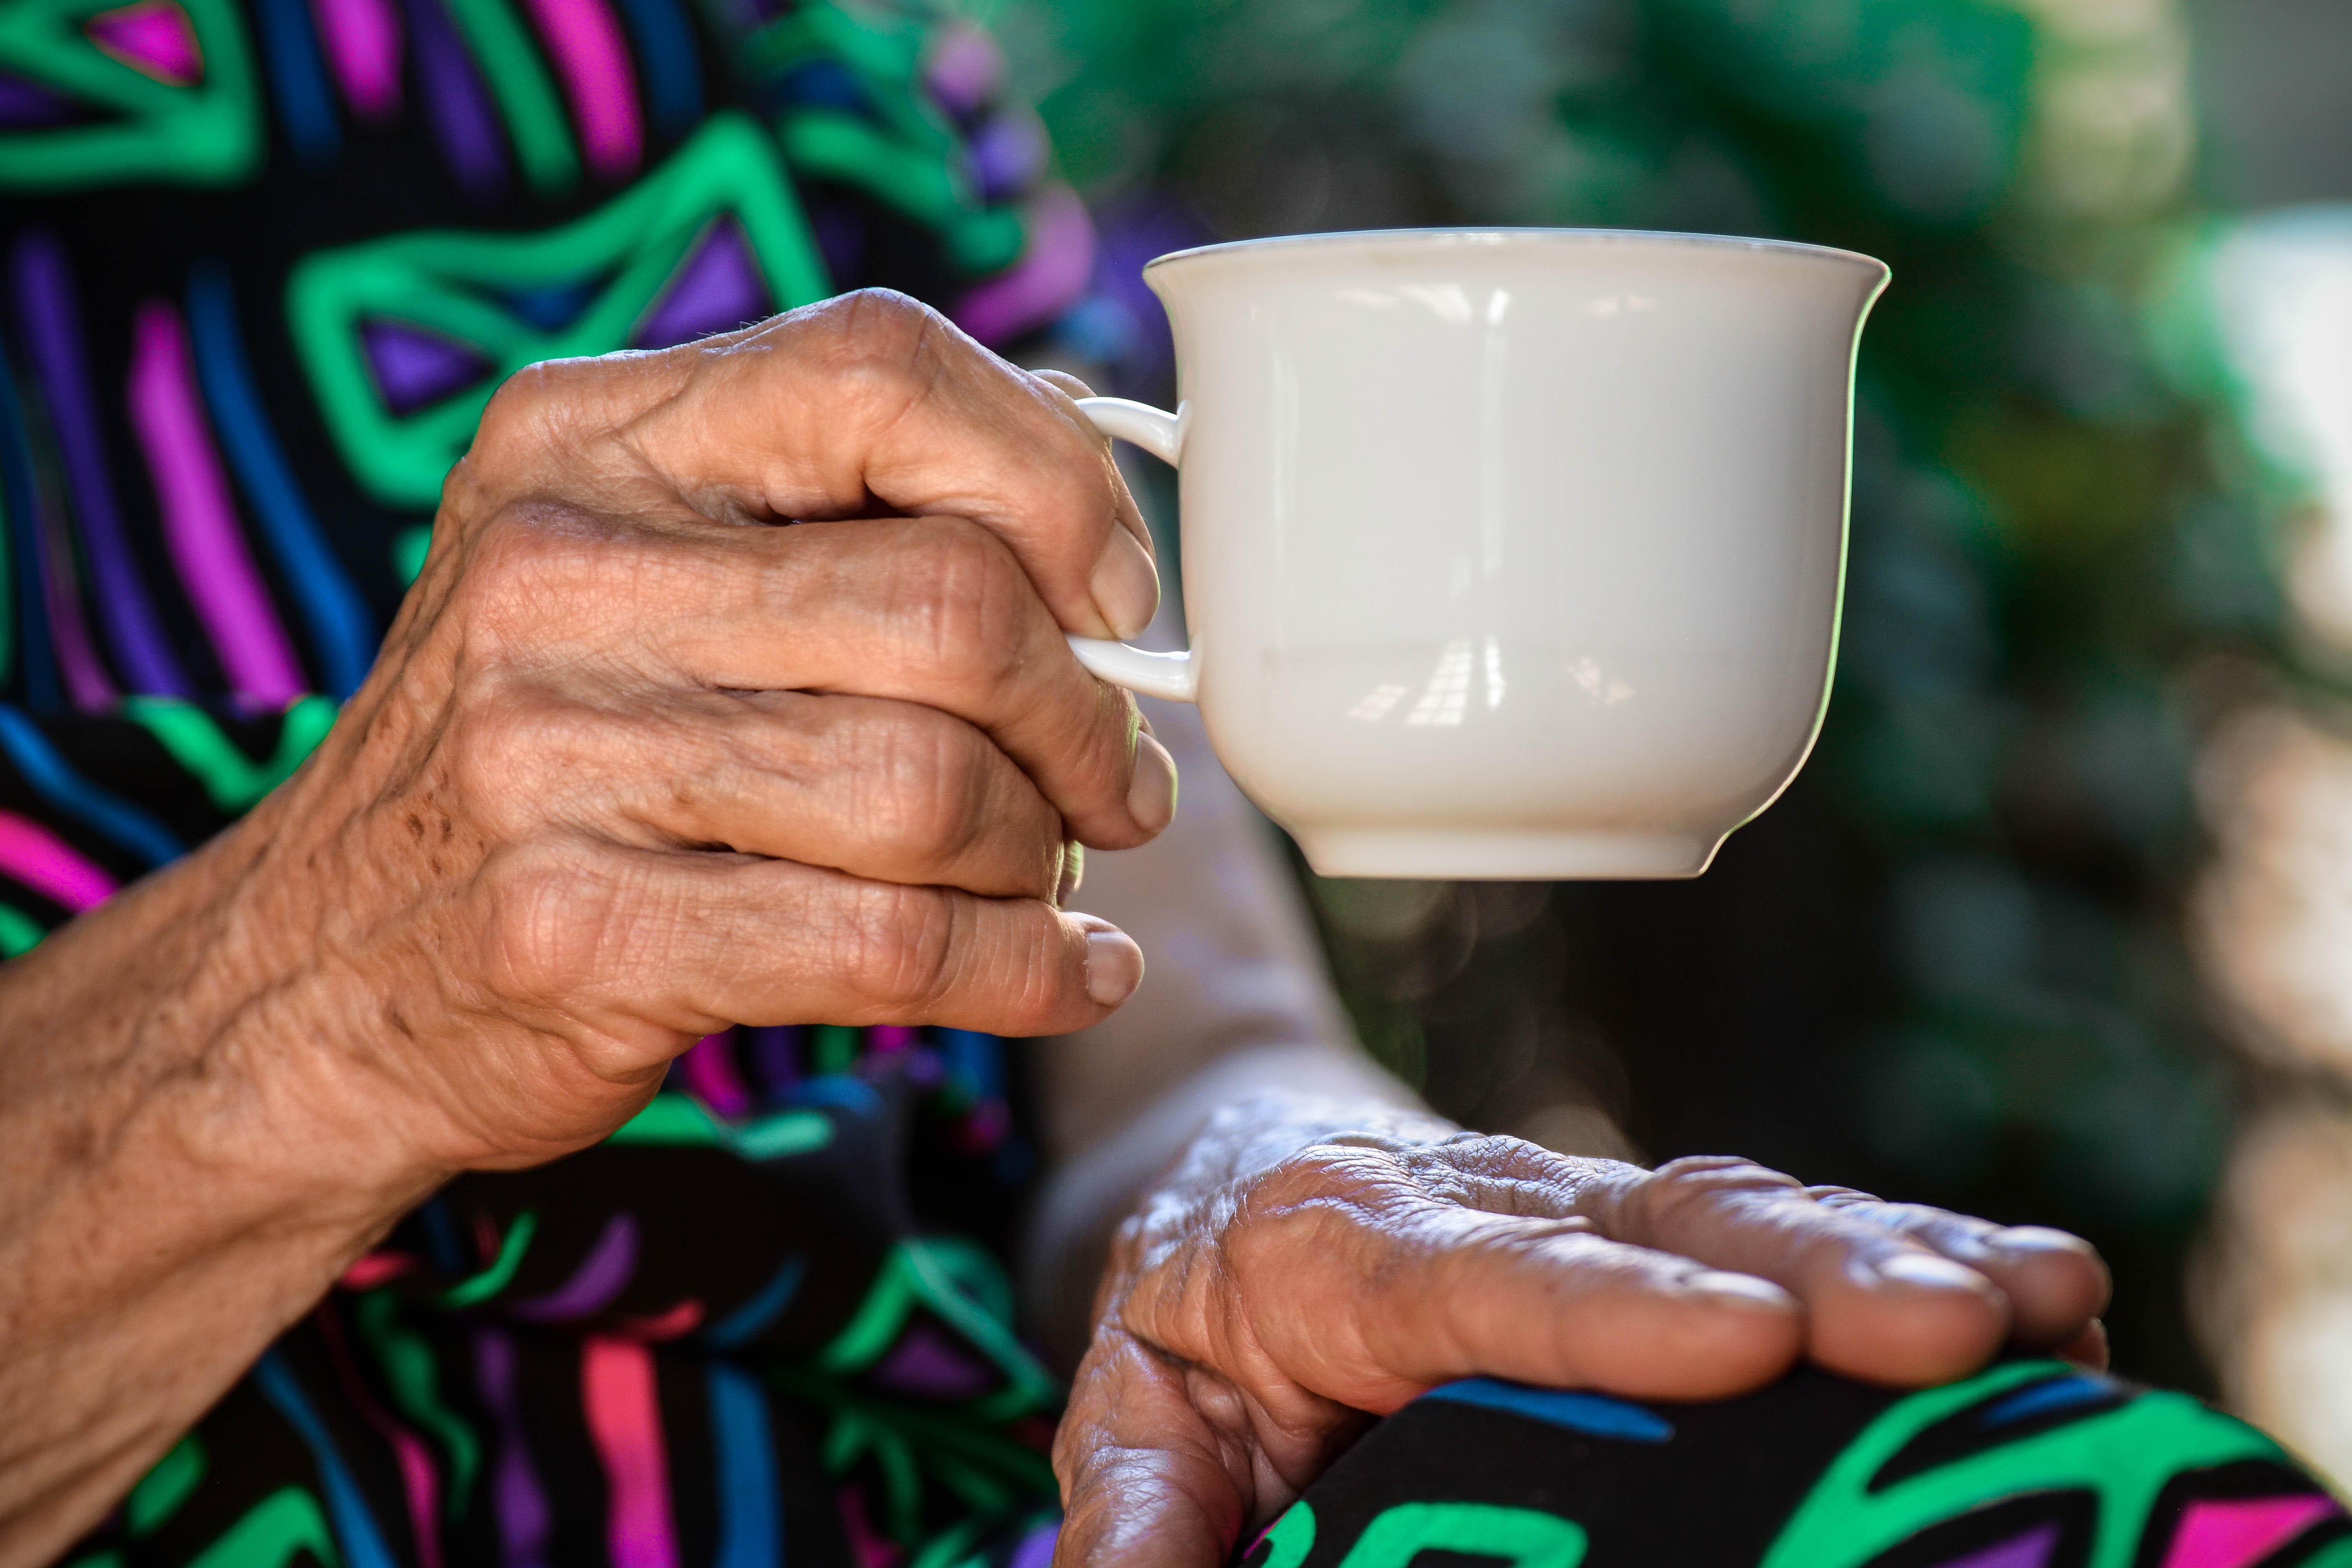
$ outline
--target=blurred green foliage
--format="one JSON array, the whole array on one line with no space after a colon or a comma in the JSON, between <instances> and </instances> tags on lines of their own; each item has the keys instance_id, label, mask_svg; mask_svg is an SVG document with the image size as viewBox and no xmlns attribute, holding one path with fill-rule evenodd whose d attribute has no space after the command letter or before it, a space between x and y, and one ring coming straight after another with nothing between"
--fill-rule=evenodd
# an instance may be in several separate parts
<instances>
[{"instance_id":1,"label":"blurred green foliage","mask_svg":"<svg viewBox=\"0 0 2352 1568\"><path fill-rule=\"evenodd\" d=\"M2264 536L2207 478L2200 416L2151 374L2138 328L2141 295L2187 224L2193 147L2180 26L2167 0L1004 0L981 8L1037 99L1066 169L1105 214L1107 266L1128 268L1168 242L1316 229L1454 224L1596 225L1776 235L1872 252L1895 273L1864 341L1845 634L1827 733L1800 784L1693 885L1541 889L1315 886L1344 987L1370 1044L1452 1113L1496 1128L1592 1128L1597 1107L1648 1157L1730 1148L1801 1173L2091 1233L2118 1265L2118 1363L2177 1384L2204 1382L2180 1319L2179 1269L2221 1154L2232 1089L2186 958L2178 907L2199 848L2189 792L2189 744L2213 686L2273 639L2279 606Z\"/></svg>"}]
</instances>

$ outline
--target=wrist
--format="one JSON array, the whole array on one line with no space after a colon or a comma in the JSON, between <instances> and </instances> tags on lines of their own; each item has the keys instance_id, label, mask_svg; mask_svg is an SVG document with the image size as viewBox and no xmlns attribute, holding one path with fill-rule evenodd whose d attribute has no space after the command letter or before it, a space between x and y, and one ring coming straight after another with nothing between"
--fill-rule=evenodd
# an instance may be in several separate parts
<instances>
[{"instance_id":1,"label":"wrist","mask_svg":"<svg viewBox=\"0 0 2352 1568\"><path fill-rule=\"evenodd\" d=\"M181 1171L194 1222L182 1231L192 1247L216 1227L319 1229L364 1242L451 1173L400 1135L400 1119L370 1103L348 1052L338 1048L332 1014L381 1014L382 1003L334 993L310 934L272 909L259 873L274 826L260 813L51 937L9 970L0 1014L9 1020L13 1048L0 1054L0 1097L21 1132L46 1141L55 1161L26 1160L18 1171L88 1180L102 1190L108 1167Z\"/></svg>"}]
</instances>

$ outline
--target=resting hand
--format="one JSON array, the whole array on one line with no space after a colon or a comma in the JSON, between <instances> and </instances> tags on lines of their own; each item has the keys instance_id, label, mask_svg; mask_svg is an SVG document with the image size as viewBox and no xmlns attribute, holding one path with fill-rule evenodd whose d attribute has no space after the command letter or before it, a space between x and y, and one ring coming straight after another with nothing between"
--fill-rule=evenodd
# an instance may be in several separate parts
<instances>
[{"instance_id":1,"label":"resting hand","mask_svg":"<svg viewBox=\"0 0 2352 1568\"><path fill-rule=\"evenodd\" d=\"M1262 1102L1223 1113L1118 1234L1055 1455L1066 1510L1057 1567L1216 1568L1240 1536L1285 1509L1366 1422L1442 1382L1480 1374L1648 1398L1723 1397L1768 1383L1802 1355L1846 1374L1897 1384L1930 1384L1969 1373L2010 1341L2102 1361L2105 1268L2080 1240L1817 1188L1735 1159L1685 1159L1652 1172L1615 1162L1565 1158L1519 1140L1465 1135L1433 1119L1384 1110L1350 1121L1312 1105Z\"/></svg>"}]
</instances>

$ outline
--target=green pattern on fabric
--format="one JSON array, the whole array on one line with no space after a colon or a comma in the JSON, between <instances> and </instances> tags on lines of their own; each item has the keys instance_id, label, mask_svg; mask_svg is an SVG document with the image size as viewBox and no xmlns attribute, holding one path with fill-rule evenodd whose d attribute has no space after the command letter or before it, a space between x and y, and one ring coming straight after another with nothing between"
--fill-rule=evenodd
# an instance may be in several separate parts
<instances>
[{"instance_id":1,"label":"green pattern on fabric","mask_svg":"<svg viewBox=\"0 0 2352 1568\"><path fill-rule=\"evenodd\" d=\"M1318 1521L1311 1505L1302 1498L1283 1513L1269 1529L1265 1537L1269 1551L1264 1568L1298 1568L1311 1551L1316 1539Z\"/></svg>"},{"instance_id":2,"label":"green pattern on fabric","mask_svg":"<svg viewBox=\"0 0 2352 1568\"><path fill-rule=\"evenodd\" d=\"M828 1147L833 1138L833 1122L820 1111L805 1109L782 1110L735 1123L723 1121L689 1096L665 1091L658 1094L633 1119L606 1137L607 1145L659 1147L671 1146L724 1148L747 1160L758 1161L809 1153Z\"/></svg>"},{"instance_id":3,"label":"green pattern on fabric","mask_svg":"<svg viewBox=\"0 0 2352 1568\"><path fill-rule=\"evenodd\" d=\"M856 1027L834 1025L819 1025L814 1029L810 1059L813 1071L822 1077L849 1072L855 1065L861 1048L862 1034Z\"/></svg>"},{"instance_id":4,"label":"green pattern on fabric","mask_svg":"<svg viewBox=\"0 0 2352 1568\"><path fill-rule=\"evenodd\" d=\"M489 1267L453 1287L442 1298L442 1305L452 1308L472 1307L497 1295L511 1283L536 1232L539 1218L535 1211L527 1211L518 1215L502 1242L499 1254Z\"/></svg>"},{"instance_id":5,"label":"green pattern on fabric","mask_svg":"<svg viewBox=\"0 0 2352 1568\"><path fill-rule=\"evenodd\" d=\"M395 534L391 548L393 565L397 580L404 588L412 584L420 574L429 552L432 531L429 524L417 524L402 529Z\"/></svg>"},{"instance_id":6,"label":"green pattern on fabric","mask_svg":"<svg viewBox=\"0 0 2352 1568\"><path fill-rule=\"evenodd\" d=\"M36 946L46 937L47 930L41 923L12 906L0 903L0 958L14 959Z\"/></svg>"},{"instance_id":7,"label":"green pattern on fabric","mask_svg":"<svg viewBox=\"0 0 2352 1568\"><path fill-rule=\"evenodd\" d=\"M209 712L186 700L133 695L123 700L121 710L153 736L182 767L199 781L216 809L230 815L243 814L289 776L331 730L337 712L335 702L322 695L301 698L286 710L278 744L270 757L258 763L247 756L226 734Z\"/></svg>"},{"instance_id":8,"label":"green pattern on fabric","mask_svg":"<svg viewBox=\"0 0 2352 1568\"><path fill-rule=\"evenodd\" d=\"M248 42L234 0L178 0L195 35L203 64L202 79L184 87L162 81L98 49L82 28L91 16L121 6L122 0L11 0L0 7L0 69L72 97L97 112L85 123L0 132L0 189L47 191L137 181L214 186L239 184L257 170L266 145Z\"/></svg>"},{"instance_id":9,"label":"green pattern on fabric","mask_svg":"<svg viewBox=\"0 0 2352 1568\"><path fill-rule=\"evenodd\" d=\"M200 1484L207 1469L206 1453L199 1435L191 1431L147 1472L130 1494L124 1506L127 1527L133 1539L144 1539L169 1520Z\"/></svg>"},{"instance_id":10,"label":"green pattern on fabric","mask_svg":"<svg viewBox=\"0 0 2352 1568\"><path fill-rule=\"evenodd\" d=\"M985 206L970 172L963 136L922 84L930 29L921 16L810 3L772 20L743 39L733 60L746 80L770 79L814 60L845 67L857 78L872 117L814 105L796 106L777 115L776 134L793 165L806 174L851 184L939 234L952 263L969 276L998 271L1018 260L1026 244L1026 226L1018 210Z\"/></svg>"},{"instance_id":11,"label":"green pattern on fabric","mask_svg":"<svg viewBox=\"0 0 2352 1568\"><path fill-rule=\"evenodd\" d=\"M481 1464L481 1441L470 1426L446 1405L440 1394L437 1361L428 1342L399 1322L399 1301L390 1291L379 1290L360 1298L357 1309L357 1324L382 1368L398 1410L437 1439L447 1456L448 1491L445 1500L445 1515L452 1521L463 1519Z\"/></svg>"},{"instance_id":12,"label":"green pattern on fabric","mask_svg":"<svg viewBox=\"0 0 2352 1568\"><path fill-rule=\"evenodd\" d=\"M525 29L503 0L449 0L449 9L489 86L528 180L541 195L566 194L580 183L581 163L552 83Z\"/></svg>"},{"instance_id":13,"label":"green pattern on fabric","mask_svg":"<svg viewBox=\"0 0 2352 1568\"><path fill-rule=\"evenodd\" d=\"M886 1484L884 1529L911 1552L927 1545L920 1525L920 1476L927 1470L966 1507L980 1508L1000 1495L1010 1494L1030 1507L1055 1497L1053 1471L1045 1457L969 1418L968 1410L950 1411L879 1398L849 1389L834 1377L802 1368L770 1367L767 1381L787 1398L828 1415L831 1420L818 1457L827 1475L842 1476L865 1457L873 1457Z\"/></svg>"},{"instance_id":14,"label":"green pattern on fabric","mask_svg":"<svg viewBox=\"0 0 2352 1568\"><path fill-rule=\"evenodd\" d=\"M1408 1502L1389 1508L1368 1524L1342 1563L1341 1568L1405 1568L1423 1551L1439 1551L1499 1558L1521 1568L1577 1568L1586 1552L1589 1539L1581 1526L1558 1516L1535 1510L1466 1502Z\"/></svg>"},{"instance_id":15,"label":"green pattern on fabric","mask_svg":"<svg viewBox=\"0 0 2352 1568\"><path fill-rule=\"evenodd\" d=\"M449 468L464 454L497 384L529 363L551 358L599 354L623 349L713 223L730 216L739 224L773 300L783 309L813 302L831 292L824 264L771 141L744 115L717 114L663 166L592 214L560 227L521 235L425 230L308 256L292 268L286 295L289 326L324 418L352 474L375 500L393 507L431 508ZM387 320L462 342L484 357L492 372L471 388L403 416L393 414L377 391L360 333L362 322ZM594 298L572 323L556 330L536 329L493 297L498 289L577 286L596 283Z\"/></svg>"},{"instance_id":16,"label":"green pattern on fabric","mask_svg":"<svg viewBox=\"0 0 2352 1568\"><path fill-rule=\"evenodd\" d=\"M320 1505L308 1489L291 1485L269 1495L247 1512L235 1525L188 1563L187 1568L281 1568L305 1549L326 1568L340 1568L341 1561Z\"/></svg>"},{"instance_id":17,"label":"green pattern on fabric","mask_svg":"<svg viewBox=\"0 0 2352 1568\"><path fill-rule=\"evenodd\" d=\"M2060 1362L2004 1364L1968 1381L1913 1395L1888 1408L1839 1454L1778 1536L1759 1568L1837 1568L1864 1563L1903 1539L1975 1507L2021 1492L2084 1489L2098 1496L2098 1533L2085 1568L2128 1568L2138 1547L2137 1531L2166 1483L2183 1471L2250 1459L2290 1463L2279 1447L2257 1432L2181 1394L2155 1393L2053 1429L2021 1437L1872 1491L1871 1479L1892 1456L1923 1429L1993 1394L2074 1370Z\"/></svg>"},{"instance_id":18,"label":"green pattern on fabric","mask_svg":"<svg viewBox=\"0 0 2352 1568\"><path fill-rule=\"evenodd\" d=\"M963 1282L978 1272L1000 1279L1002 1271L984 1248L955 1238L912 1238L900 1242L885 1260L853 1319L817 1356L816 1365L836 1374L856 1373L872 1365L898 1340L918 1306L930 1310L989 1359L1006 1381L1006 1386L965 1406L973 1419L989 1422L1011 1419L1028 1411L1047 1408L1059 1396L1059 1384L1018 1341L998 1302L1006 1300L986 1286L976 1290Z\"/></svg>"}]
</instances>

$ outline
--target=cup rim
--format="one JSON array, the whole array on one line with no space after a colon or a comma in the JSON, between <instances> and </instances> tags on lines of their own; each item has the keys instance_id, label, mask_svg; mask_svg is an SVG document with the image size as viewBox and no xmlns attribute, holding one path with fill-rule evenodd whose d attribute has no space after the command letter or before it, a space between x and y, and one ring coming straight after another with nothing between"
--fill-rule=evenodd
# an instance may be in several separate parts
<instances>
[{"instance_id":1,"label":"cup rim","mask_svg":"<svg viewBox=\"0 0 2352 1568\"><path fill-rule=\"evenodd\" d=\"M1301 250L1365 245L1375 240L1430 250L1509 245L1612 246L1635 243L1662 244L1700 249L1771 254L1858 264L1885 277L1892 274L1888 264L1865 253L1795 240L1684 232L1594 227L1484 226L1354 230L1256 237L1193 247L1164 254L1144 264L1144 275L1169 265L1243 252Z\"/></svg>"}]
</instances>

